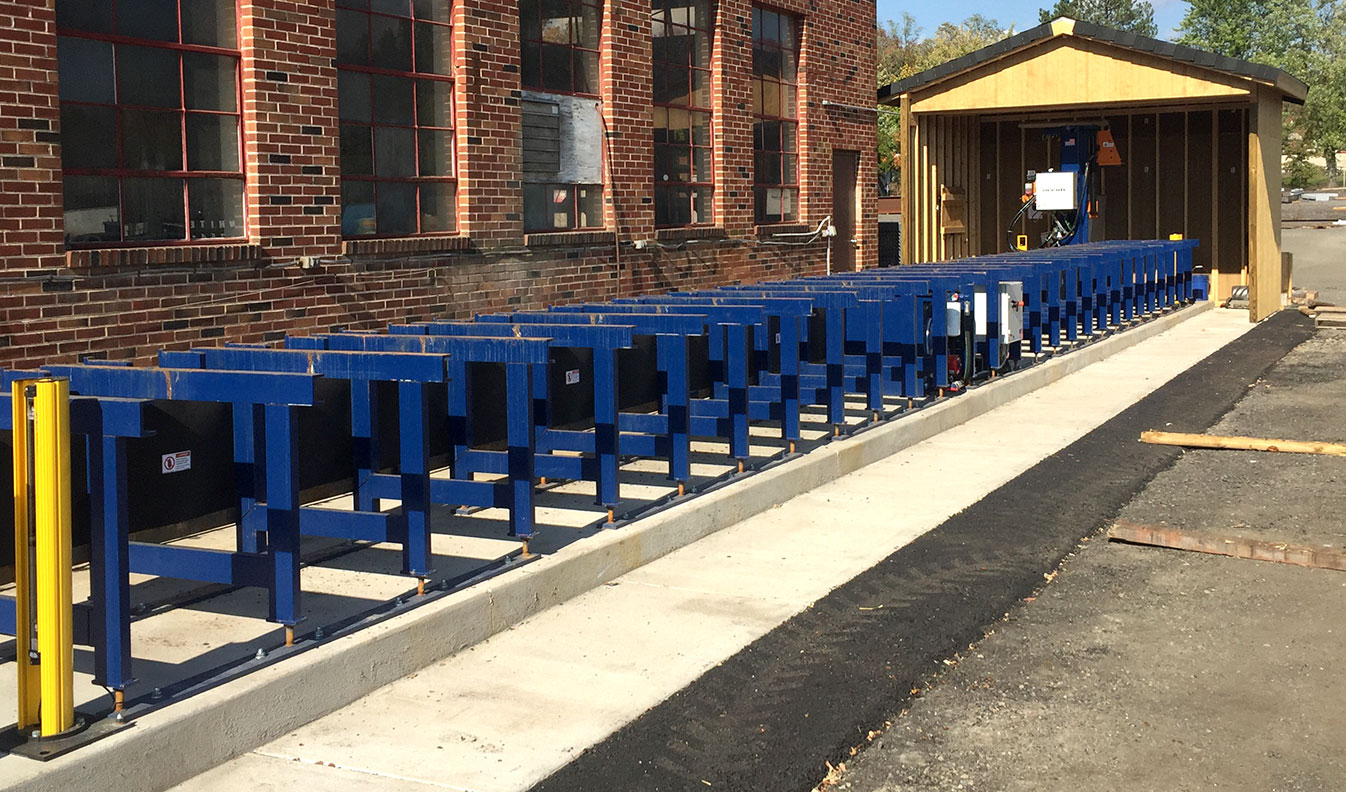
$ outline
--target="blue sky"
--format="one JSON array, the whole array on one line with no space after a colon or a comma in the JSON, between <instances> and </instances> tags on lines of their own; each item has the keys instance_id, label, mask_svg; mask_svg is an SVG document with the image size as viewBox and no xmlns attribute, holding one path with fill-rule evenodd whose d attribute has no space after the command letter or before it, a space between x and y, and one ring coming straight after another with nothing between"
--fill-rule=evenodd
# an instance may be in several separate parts
<instances>
[{"instance_id":1,"label":"blue sky","mask_svg":"<svg viewBox=\"0 0 1346 792\"><path fill-rule=\"evenodd\" d=\"M1038 9L1054 5L1056 0L1001 0L995 3L978 2L974 0L943 0L937 3L925 3L914 0L877 0L879 23L889 19L899 19L904 11L910 12L927 36L944 21L958 22L976 13L996 19L1004 26L1013 25L1019 31L1038 25ZM1173 29L1178 25L1188 6L1187 0L1150 0L1155 8L1156 23L1159 29L1159 39L1173 38Z\"/></svg>"}]
</instances>

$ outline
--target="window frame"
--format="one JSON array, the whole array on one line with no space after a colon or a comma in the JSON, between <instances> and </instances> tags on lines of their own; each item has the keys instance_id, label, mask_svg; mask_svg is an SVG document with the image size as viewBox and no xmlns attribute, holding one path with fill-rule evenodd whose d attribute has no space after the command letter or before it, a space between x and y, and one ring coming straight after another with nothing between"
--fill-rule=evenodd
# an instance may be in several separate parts
<instances>
[{"instance_id":1,"label":"window frame","mask_svg":"<svg viewBox=\"0 0 1346 792\"><path fill-rule=\"evenodd\" d=\"M753 26L750 44L753 48L752 99L752 115L754 130L754 168L753 183L755 224L762 225L797 223L800 215L801 181L801 167L799 147L800 108L799 93L799 71L802 46L803 16L765 5L753 4ZM760 113L757 104L758 84L765 86L767 82L759 72L756 54L759 48L774 50L782 53L789 52L794 58L794 73L791 80L772 81L782 93L776 102L783 112L784 107L783 96L787 87L794 91L793 115L767 115L763 106ZM782 20L790 20L793 30L792 48L788 50L759 36L758 18L764 14L771 14ZM793 216L788 218L783 215L778 219L762 219L765 211L759 201L759 191L773 189L793 194ZM781 180L773 183L760 181L757 160L762 153L773 153L778 157ZM759 147L757 127L765 123L775 123L781 126L781 145L778 151ZM784 143L784 125L789 125L793 130L793 148L787 150ZM793 181L785 181L787 157L792 157L794 162Z\"/></svg>"},{"instance_id":2,"label":"window frame","mask_svg":"<svg viewBox=\"0 0 1346 792\"><path fill-rule=\"evenodd\" d=\"M337 199L341 212L340 227L342 239L351 241L449 236L461 234L458 207L458 157L457 122L458 102L454 69L458 54L455 47L447 74L416 71L416 25L425 24L444 28L451 43L454 35L453 12L457 0L450 4L449 22L416 16L415 0L403 0L408 8L406 16L375 9L366 1L363 8L358 6L359 0L336 0L335 11L362 15L366 18L369 64L340 63L339 57L334 59L339 83L342 72L365 75L369 84L369 121L353 120L342 116L338 96L337 119L338 148L344 127L357 126L368 130L370 146L370 174L347 174L338 157L339 182L343 194ZM375 44L373 26L376 17L409 21L411 33L408 56L412 70L407 71L372 65ZM378 232L378 200L379 184L415 184L415 200L412 221L416 230ZM377 133L379 129L410 130L414 143L412 158L417 173L413 176L378 176ZM412 84L411 124L378 121L374 114L376 88L374 77L380 76L407 80ZM374 233L349 235L345 230L345 186L358 183L372 185ZM452 190L453 200L449 216L451 228L424 230L422 207L422 184L445 184ZM448 89L449 107L445 118L452 126L433 126L420 124L420 81L444 83ZM447 134L451 143L447 176L421 175L421 140L423 131Z\"/></svg>"},{"instance_id":3,"label":"window frame","mask_svg":"<svg viewBox=\"0 0 1346 792\"><path fill-rule=\"evenodd\" d=\"M183 42L183 0L174 0L177 17L177 39L172 41L131 36L116 32L116 0L109 7L114 33L63 27L54 27L54 35L59 39L76 39L106 43L112 46L112 81L114 101L110 103L57 99L58 113L69 107L102 108L114 113L116 167L67 167L63 153L61 171L62 182L72 177L116 179L119 239L80 242L64 241L65 249L74 250L239 244L250 237L249 194L250 181L247 176L242 75L242 27L239 3L234 1L233 48ZM126 179L178 179L182 181L183 237L175 239L126 239ZM119 46L171 51L177 59L178 104L170 107L121 103L117 75L120 64ZM126 167L123 145L123 114L126 110L142 112L171 113L178 117L180 168L160 170ZM191 182L206 179L237 181L241 187L239 204L240 232L237 236L192 236ZM188 169L188 119L193 116L217 116L235 119L238 169L234 171ZM197 54L229 58L233 61L234 111L188 108L184 55ZM63 236L66 210L64 198L62 204ZM81 0L57 0L61 2L77 2ZM56 71L59 80L59 62Z\"/></svg>"},{"instance_id":4,"label":"window frame","mask_svg":"<svg viewBox=\"0 0 1346 792\"><path fill-rule=\"evenodd\" d=\"M583 18L583 9L586 5L597 12L596 42L594 48L578 46L572 25L569 31L570 41L565 45L547 41L543 38L528 38L523 28L523 5L519 2L519 54L520 58L519 77L522 90L552 94L599 98L602 92L601 56L604 36L603 17L606 11L606 0L564 0L572 12L569 19ZM524 66L524 48L532 44L538 47L537 61L540 71L545 71L542 54L544 48L565 46L570 53L571 71L571 90L562 90L546 87L540 83L532 84ZM574 61L576 51L589 53L594 59L596 73L594 91L588 92L575 90Z\"/></svg>"},{"instance_id":5,"label":"window frame","mask_svg":"<svg viewBox=\"0 0 1346 792\"><path fill-rule=\"evenodd\" d=\"M687 105L652 101L652 106L666 111L674 110L687 113L691 116L700 112L707 117L707 136L704 144L697 145L689 127L687 144L652 141L654 157L654 208L657 228L689 228L713 226L716 220L714 204L716 187L714 146L715 124L715 100L712 80L713 52L716 31L714 20L717 10L717 0L706 0L708 17L704 22L705 27L695 27L667 20L663 23L706 36L708 51L705 69L696 65L696 54L688 49L688 63L682 64L654 57L652 40L652 81L657 79L663 65L686 67L688 72ZM699 188L706 191L707 218L686 223L658 223L661 192L672 193L679 189L688 189L694 194ZM658 167L660 150L685 150L689 158L689 181L660 181ZM703 72L708 87L709 105L703 106L696 104L695 77L697 72ZM698 148L704 150L708 158L708 180L695 180L695 161ZM651 15L671 8L667 0L652 0Z\"/></svg>"}]
</instances>

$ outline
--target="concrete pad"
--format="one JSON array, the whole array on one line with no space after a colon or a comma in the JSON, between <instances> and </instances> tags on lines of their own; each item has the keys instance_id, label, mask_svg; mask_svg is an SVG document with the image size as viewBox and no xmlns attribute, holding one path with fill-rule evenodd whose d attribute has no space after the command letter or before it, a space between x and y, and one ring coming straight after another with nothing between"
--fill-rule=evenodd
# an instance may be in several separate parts
<instances>
[{"instance_id":1,"label":"concrete pad","mask_svg":"<svg viewBox=\"0 0 1346 792\"><path fill-rule=\"evenodd\" d=\"M809 491L626 574L610 584L540 614L478 646L367 696L344 712L323 718L259 749L268 755L491 792L527 789L583 751L823 595L1107 419L1249 327L1241 317L1213 314L1196 320L1207 324L1206 344L1193 343L1195 333L1171 332L1058 382L882 460ZM971 448L1021 421L1032 421L1033 431L983 453L970 465ZM178 787L179 792L199 792L194 780ZM1051 420L1073 410L1071 421Z\"/></svg>"},{"instance_id":2,"label":"concrete pad","mask_svg":"<svg viewBox=\"0 0 1346 792\"><path fill-rule=\"evenodd\" d=\"M615 531L600 532L573 543L561 541L553 554L505 575L335 641L324 642L307 653L137 719L136 727L40 768L14 756L0 757L0 785L35 790L83 788L112 774L134 774L146 789L162 788L347 705L368 692L420 670L446 656L517 624L528 616L565 601L718 530L771 508L793 493L804 492L925 439L1186 322L1177 332L1180 341L1153 347L1156 367L1171 356L1175 373L1246 328L1246 321L1202 304L1173 313L938 404L734 482L733 486L692 498ZM768 598L794 601L835 584L820 577ZM913 487L909 512L939 519L922 489ZM746 617L729 632L745 644L752 630L763 632L771 626ZM956 472L960 462L947 458L894 468L898 476L914 466ZM674 670L685 679L708 661L698 657ZM876 550L898 546L899 534L893 532L870 543ZM688 608L703 620L712 617L715 607ZM655 702L676 688L649 686ZM541 644L566 647L569 638L563 633ZM742 601L719 605L728 614L744 609ZM857 562L850 557L837 574L850 574ZM424 719L424 711L408 714L413 720ZM858 541L852 536L832 539L844 543ZM539 772L536 766L519 770L523 774ZM818 531L812 522L804 530Z\"/></svg>"}]
</instances>

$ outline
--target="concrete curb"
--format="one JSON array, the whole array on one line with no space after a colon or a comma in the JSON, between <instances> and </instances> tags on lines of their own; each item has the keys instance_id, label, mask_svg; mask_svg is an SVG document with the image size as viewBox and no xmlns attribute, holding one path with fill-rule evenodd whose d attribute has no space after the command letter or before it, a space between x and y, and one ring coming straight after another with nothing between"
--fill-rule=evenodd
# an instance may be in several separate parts
<instances>
[{"instance_id":1,"label":"concrete curb","mask_svg":"<svg viewBox=\"0 0 1346 792\"><path fill-rule=\"evenodd\" d=\"M116 778L138 790L163 790L341 708L371 692L506 629L533 614L577 596L688 544L912 445L1133 346L1215 306L1202 301L907 416L857 434L623 526L573 543L538 561L388 621L377 624L138 719L134 727L41 766L14 758L0 762L0 790L39 792L100 788Z\"/></svg>"}]
</instances>

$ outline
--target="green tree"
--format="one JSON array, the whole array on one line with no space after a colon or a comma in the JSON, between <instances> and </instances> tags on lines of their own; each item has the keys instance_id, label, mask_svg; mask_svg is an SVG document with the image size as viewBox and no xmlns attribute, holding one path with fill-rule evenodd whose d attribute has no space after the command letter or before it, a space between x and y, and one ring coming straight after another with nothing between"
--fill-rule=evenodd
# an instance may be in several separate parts
<instances>
[{"instance_id":1,"label":"green tree","mask_svg":"<svg viewBox=\"0 0 1346 792\"><path fill-rule=\"evenodd\" d=\"M1154 9L1151 3L1144 0L1057 0L1052 9L1039 9L1040 23L1046 23L1062 17L1089 22L1150 37L1156 36L1158 32L1154 19Z\"/></svg>"},{"instance_id":2,"label":"green tree","mask_svg":"<svg viewBox=\"0 0 1346 792\"><path fill-rule=\"evenodd\" d=\"M1304 106L1286 105L1284 150L1298 179L1305 176L1308 156L1324 158L1329 179L1339 180L1335 153L1346 146L1346 3L1341 0L1194 0L1182 22L1180 43L1221 54L1275 66L1305 82L1311 88Z\"/></svg>"},{"instance_id":3,"label":"green tree","mask_svg":"<svg viewBox=\"0 0 1346 792\"><path fill-rule=\"evenodd\" d=\"M994 43L1014 33L1013 29L1003 29L996 20L976 14L958 24L943 22L931 37L922 37L922 29L907 12L900 21L889 21L878 29L877 57L879 87L887 85ZM896 182L901 172L894 156L900 152L900 124L898 116L892 112L895 108L881 107L878 119L878 167L881 175Z\"/></svg>"}]
</instances>

